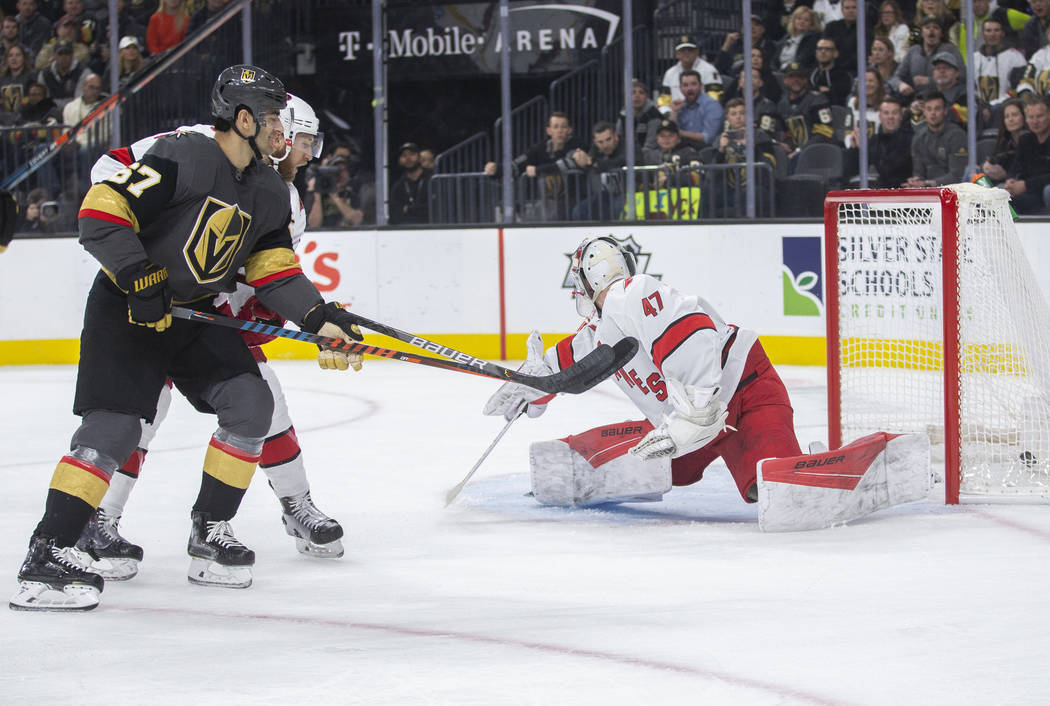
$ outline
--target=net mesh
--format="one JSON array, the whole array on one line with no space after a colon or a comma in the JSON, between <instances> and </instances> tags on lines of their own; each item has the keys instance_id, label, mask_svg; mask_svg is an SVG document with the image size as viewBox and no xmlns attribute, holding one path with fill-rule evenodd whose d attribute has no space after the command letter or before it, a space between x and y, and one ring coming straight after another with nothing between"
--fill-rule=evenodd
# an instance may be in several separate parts
<instances>
[{"instance_id":1,"label":"net mesh","mask_svg":"<svg viewBox=\"0 0 1050 706\"><path fill-rule=\"evenodd\" d=\"M959 304L958 346L959 392L958 416L960 435L961 492L980 494L1049 494L1050 483L1050 313L1013 226L1006 191L965 184L949 187L958 197L958 268L952 282L941 282L941 219L947 217L939 200L917 203L857 191L855 199L837 206L840 404L843 442L877 431L926 432L935 446L935 458L943 460L945 375L943 333L943 292L957 293Z\"/></svg>"}]
</instances>

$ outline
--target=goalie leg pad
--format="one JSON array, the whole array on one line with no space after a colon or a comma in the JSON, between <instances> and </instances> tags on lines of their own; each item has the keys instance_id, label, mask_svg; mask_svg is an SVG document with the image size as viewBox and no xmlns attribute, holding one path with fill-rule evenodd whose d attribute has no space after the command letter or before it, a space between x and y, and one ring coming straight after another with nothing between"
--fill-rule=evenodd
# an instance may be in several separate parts
<instances>
[{"instance_id":1,"label":"goalie leg pad","mask_svg":"<svg viewBox=\"0 0 1050 706\"><path fill-rule=\"evenodd\" d=\"M582 507L613 502L658 501L671 487L671 460L666 458L644 461L626 452L653 428L647 421L632 421L604 426L562 439L537 442L530 445L530 465L533 496L543 505Z\"/></svg>"},{"instance_id":2,"label":"goalie leg pad","mask_svg":"<svg viewBox=\"0 0 1050 706\"><path fill-rule=\"evenodd\" d=\"M891 506L926 498L932 485L929 437L924 434L893 435L881 432L858 439L840 449L818 454L763 460L758 469L759 527L764 531L790 531L818 529L839 525Z\"/></svg>"}]
</instances>

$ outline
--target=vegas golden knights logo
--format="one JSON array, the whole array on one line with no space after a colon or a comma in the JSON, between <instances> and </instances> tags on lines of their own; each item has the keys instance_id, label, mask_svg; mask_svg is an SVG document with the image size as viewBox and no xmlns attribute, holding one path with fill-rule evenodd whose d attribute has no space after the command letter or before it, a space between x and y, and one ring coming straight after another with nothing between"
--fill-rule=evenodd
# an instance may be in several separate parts
<instances>
[{"instance_id":1,"label":"vegas golden knights logo","mask_svg":"<svg viewBox=\"0 0 1050 706\"><path fill-rule=\"evenodd\" d=\"M808 127L804 116L798 115L787 117L786 123L787 127L787 131L795 147L800 147L806 143L809 137Z\"/></svg>"},{"instance_id":2,"label":"vegas golden knights logo","mask_svg":"<svg viewBox=\"0 0 1050 706\"><path fill-rule=\"evenodd\" d=\"M184 247L184 254L188 265L198 282L205 283L218 280L228 271L250 225L252 217L239 209L238 205L229 205L209 196L201 210L189 239Z\"/></svg>"},{"instance_id":3,"label":"vegas golden knights logo","mask_svg":"<svg viewBox=\"0 0 1050 706\"><path fill-rule=\"evenodd\" d=\"M241 75L240 80L245 83L250 83L254 81L256 77L255 71L248 69L243 69Z\"/></svg>"},{"instance_id":4,"label":"vegas golden knights logo","mask_svg":"<svg viewBox=\"0 0 1050 706\"><path fill-rule=\"evenodd\" d=\"M984 102L989 103L998 98L999 92L999 78L996 76L984 75L978 77L977 82L980 95L980 100Z\"/></svg>"}]
</instances>

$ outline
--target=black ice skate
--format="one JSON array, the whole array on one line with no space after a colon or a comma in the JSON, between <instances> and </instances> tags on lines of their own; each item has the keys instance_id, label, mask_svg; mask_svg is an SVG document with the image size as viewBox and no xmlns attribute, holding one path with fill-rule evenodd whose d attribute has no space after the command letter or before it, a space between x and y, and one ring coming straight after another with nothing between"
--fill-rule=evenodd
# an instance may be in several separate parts
<instances>
[{"instance_id":1,"label":"black ice skate","mask_svg":"<svg viewBox=\"0 0 1050 706\"><path fill-rule=\"evenodd\" d=\"M215 586L235 588L248 588L252 582L251 568L255 560L254 552L243 545L234 535L231 525L226 521L213 521L207 512L191 512L192 526L188 545L188 551L191 561L187 576L190 582L199 585Z\"/></svg>"},{"instance_id":2,"label":"black ice skate","mask_svg":"<svg viewBox=\"0 0 1050 706\"><path fill-rule=\"evenodd\" d=\"M143 549L139 546L131 543L119 534L118 527L120 516L110 515L100 508L95 511L82 533L75 547L80 551L82 560L87 563L91 571L99 574L108 580L123 581L133 577L137 574L139 562L143 559Z\"/></svg>"},{"instance_id":3,"label":"black ice skate","mask_svg":"<svg viewBox=\"0 0 1050 706\"><path fill-rule=\"evenodd\" d=\"M65 611L81 611L94 609L99 604L99 595L104 586L104 579L97 574L89 571L80 563L78 552L72 547L57 547L53 538L35 535L30 542L29 550L18 574L19 589L9 602L9 608L17 610Z\"/></svg>"},{"instance_id":4,"label":"black ice skate","mask_svg":"<svg viewBox=\"0 0 1050 706\"><path fill-rule=\"evenodd\" d=\"M340 540L343 535L343 529L337 521L327 516L314 505L309 490L301 495L279 498L283 510L282 521L288 534L295 538L298 551L303 554L319 558L338 558L343 556L344 550Z\"/></svg>"}]
</instances>

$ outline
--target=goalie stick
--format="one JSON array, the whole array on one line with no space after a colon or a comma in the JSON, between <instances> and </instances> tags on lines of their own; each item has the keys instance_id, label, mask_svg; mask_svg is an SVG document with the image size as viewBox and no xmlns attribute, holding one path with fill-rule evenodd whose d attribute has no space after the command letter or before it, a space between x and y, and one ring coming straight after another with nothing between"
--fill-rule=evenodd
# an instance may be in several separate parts
<instances>
[{"instance_id":1,"label":"goalie stick","mask_svg":"<svg viewBox=\"0 0 1050 706\"><path fill-rule=\"evenodd\" d=\"M446 493L445 502L446 509L456 498L487 457L516 420L521 417L528 407L528 402L523 402L519 407L516 412L497 435L462 481Z\"/></svg>"},{"instance_id":2,"label":"goalie stick","mask_svg":"<svg viewBox=\"0 0 1050 706\"><path fill-rule=\"evenodd\" d=\"M332 350L354 353L360 353L517 383L548 393L561 393L578 394L590 389L607 378L633 358L639 345L636 338L627 337L610 346L603 344L579 361L559 372L544 376L528 375L449 349L448 354L460 360L447 360L417 355L403 351L354 342L346 342L338 339L225 316L173 306L171 314L177 318L223 326L245 331L307 342ZM395 332L400 341L409 334L362 319L360 324L369 328L380 327ZM418 339L429 345L438 346L424 339Z\"/></svg>"}]
</instances>

